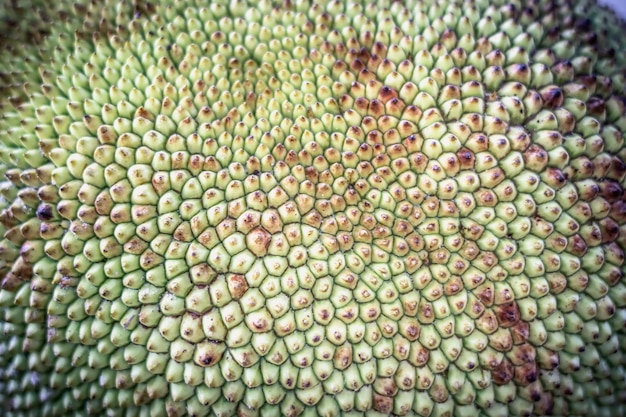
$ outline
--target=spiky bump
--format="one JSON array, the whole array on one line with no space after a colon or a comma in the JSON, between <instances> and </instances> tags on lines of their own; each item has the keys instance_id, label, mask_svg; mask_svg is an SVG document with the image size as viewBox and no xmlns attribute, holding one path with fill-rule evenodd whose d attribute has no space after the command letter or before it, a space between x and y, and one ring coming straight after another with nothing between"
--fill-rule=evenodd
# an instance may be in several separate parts
<instances>
[{"instance_id":1,"label":"spiky bump","mask_svg":"<svg viewBox=\"0 0 626 417\"><path fill-rule=\"evenodd\" d=\"M7 415L326 415L623 415L626 401L624 321L626 304L624 283L625 167L624 57L617 33L623 25L588 1L474 1L389 3L219 2L203 7L181 1L155 6L78 4L51 29L42 57L53 59L39 71L19 67L28 101L2 99L2 189L2 320L0 394Z\"/></svg>"}]
</instances>

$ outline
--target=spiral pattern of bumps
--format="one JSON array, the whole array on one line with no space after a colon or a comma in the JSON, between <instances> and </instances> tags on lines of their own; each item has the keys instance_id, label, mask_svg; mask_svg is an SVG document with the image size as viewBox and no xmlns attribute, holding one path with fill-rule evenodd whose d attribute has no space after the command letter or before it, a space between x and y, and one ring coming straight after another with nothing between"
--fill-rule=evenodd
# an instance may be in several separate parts
<instances>
[{"instance_id":1,"label":"spiral pattern of bumps","mask_svg":"<svg viewBox=\"0 0 626 417\"><path fill-rule=\"evenodd\" d=\"M626 289L624 259L626 244L626 153L625 46L619 39L625 25L590 0L525 0L289 1L173 1L156 4L107 1L53 5L32 1L46 19L23 21L25 7L5 6L6 24L16 32L1 38L0 113L1 228L0 255L0 402L5 416L483 416L620 416L626 414ZM34 41L19 49L12 39Z\"/></svg>"}]
</instances>

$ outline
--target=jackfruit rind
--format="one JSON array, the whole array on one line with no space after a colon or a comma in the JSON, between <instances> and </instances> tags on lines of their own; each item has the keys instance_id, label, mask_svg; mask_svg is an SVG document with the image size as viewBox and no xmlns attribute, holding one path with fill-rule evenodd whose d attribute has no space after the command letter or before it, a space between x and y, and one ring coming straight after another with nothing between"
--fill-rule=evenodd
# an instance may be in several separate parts
<instances>
[{"instance_id":1,"label":"jackfruit rind","mask_svg":"<svg viewBox=\"0 0 626 417\"><path fill-rule=\"evenodd\" d=\"M7 416L362 415L474 416L575 415L617 416L626 414L624 249L626 242L624 59L621 21L591 1L557 1L258 2L232 1L167 3L85 2L54 9L40 40L1 56L14 76L2 85L0 136L2 227L1 243L0 400Z\"/></svg>"}]
</instances>

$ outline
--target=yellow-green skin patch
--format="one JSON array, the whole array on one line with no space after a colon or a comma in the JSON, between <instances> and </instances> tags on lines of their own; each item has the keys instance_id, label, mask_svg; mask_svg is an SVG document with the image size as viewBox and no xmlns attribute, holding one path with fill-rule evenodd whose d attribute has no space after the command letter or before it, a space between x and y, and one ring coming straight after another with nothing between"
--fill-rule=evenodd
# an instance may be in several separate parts
<instances>
[{"instance_id":1,"label":"yellow-green skin patch","mask_svg":"<svg viewBox=\"0 0 626 417\"><path fill-rule=\"evenodd\" d=\"M413 1L402 2L210 2L174 1L161 4L79 2L46 22L45 31L23 50L3 45L0 106L1 227L0 256L0 401L5 416L298 416L531 416L618 416L626 414L626 286L623 280L626 243L625 57L619 36L623 23L587 0ZM8 21L23 15L7 6ZM53 16L61 5L44 9Z\"/></svg>"}]
</instances>

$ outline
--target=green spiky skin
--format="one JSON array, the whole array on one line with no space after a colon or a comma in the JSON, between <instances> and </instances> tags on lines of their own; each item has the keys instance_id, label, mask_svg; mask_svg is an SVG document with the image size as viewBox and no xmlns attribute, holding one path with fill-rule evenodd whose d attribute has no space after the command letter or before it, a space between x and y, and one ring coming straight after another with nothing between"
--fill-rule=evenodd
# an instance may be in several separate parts
<instances>
[{"instance_id":1,"label":"green spiky skin","mask_svg":"<svg viewBox=\"0 0 626 417\"><path fill-rule=\"evenodd\" d=\"M50 2L18 0L0 5L0 277L0 402L4 416L461 416L626 416L626 291L624 255L626 248L626 112L624 23L591 0L433 0L397 2L321 1L211 1L128 2L104 1Z\"/></svg>"}]
</instances>

